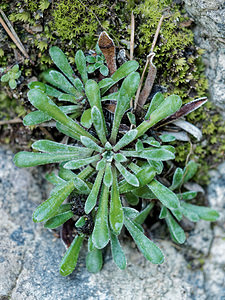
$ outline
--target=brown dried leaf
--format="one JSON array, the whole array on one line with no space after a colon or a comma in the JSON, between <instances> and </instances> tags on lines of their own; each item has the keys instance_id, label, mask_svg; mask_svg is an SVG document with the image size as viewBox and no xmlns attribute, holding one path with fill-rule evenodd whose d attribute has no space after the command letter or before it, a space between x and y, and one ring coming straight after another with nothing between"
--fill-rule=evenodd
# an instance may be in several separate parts
<instances>
[{"instance_id":1,"label":"brown dried leaf","mask_svg":"<svg viewBox=\"0 0 225 300\"><path fill-rule=\"evenodd\" d=\"M100 35L99 37L98 44L102 52L105 57L109 71L110 75L112 75L116 70L117 69L116 64L116 56L115 45L113 41L105 31L103 31Z\"/></svg>"}]
</instances>

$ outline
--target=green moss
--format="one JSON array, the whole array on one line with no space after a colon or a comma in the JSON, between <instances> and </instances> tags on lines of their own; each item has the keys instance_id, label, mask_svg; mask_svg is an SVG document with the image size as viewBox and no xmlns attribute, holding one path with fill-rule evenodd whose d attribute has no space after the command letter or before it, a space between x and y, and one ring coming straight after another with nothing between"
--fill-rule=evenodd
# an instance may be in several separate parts
<instances>
[{"instance_id":1,"label":"green moss","mask_svg":"<svg viewBox=\"0 0 225 300\"><path fill-rule=\"evenodd\" d=\"M106 16L108 10L110 6L110 1L107 0L103 1L91 1L83 0L82 2L78 0L62 0L57 3L52 15L54 19L53 28L57 34L62 40L68 39L70 40L82 36L81 42L79 39L79 43L88 45L89 44L93 45L94 40L97 40L94 37L99 26L99 21L103 22Z\"/></svg>"}]
</instances>

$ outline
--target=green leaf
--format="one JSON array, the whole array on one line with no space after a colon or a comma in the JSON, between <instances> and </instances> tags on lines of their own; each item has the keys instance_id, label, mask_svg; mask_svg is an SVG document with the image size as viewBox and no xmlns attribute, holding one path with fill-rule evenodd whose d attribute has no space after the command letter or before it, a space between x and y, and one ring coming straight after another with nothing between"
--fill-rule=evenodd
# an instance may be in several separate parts
<instances>
[{"instance_id":1,"label":"green leaf","mask_svg":"<svg viewBox=\"0 0 225 300\"><path fill-rule=\"evenodd\" d=\"M183 174L183 170L181 168L177 168L175 172L174 172L172 184L170 187L171 190L175 190L177 188L182 184Z\"/></svg>"},{"instance_id":2,"label":"green leaf","mask_svg":"<svg viewBox=\"0 0 225 300\"><path fill-rule=\"evenodd\" d=\"M58 90L47 84L45 84L46 91L45 92L48 96L57 97L55 98L61 97L59 96L63 93L62 92Z\"/></svg>"},{"instance_id":3,"label":"green leaf","mask_svg":"<svg viewBox=\"0 0 225 300\"><path fill-rule=\"evenodd\" d=\"M141 140L139 140L136 142L135 149L137 152L142 152L144 150L144 146Z\"/></svg>"},{"instance_id":4,"label":"green leaf","mask_svg":"<svg viewBox=\"0 0 225 300\"><path fill-rule=\"evenodd\" d=\"M129 130L117 143L113 148L114 151L116 152L122 148L123 148L132 142L135 138L138 132L134 129L135 130Z\"/></svg>"},{"instance_id":5,"label":"green leaf","mask_svg":"<svg viewBox=\"0 0 225 300\"><path fill-rule=\"evenodd\" d=\"M76 159L78 155L75 153L38 153L22 151L22 152L17 153L14 157L13 161L17 167L30 167L47 164L51 163L55 163L67 161L71 160Z\"/></svg>"},{"instance_id":6,"label":"green leaf","mask_svg":"<svg viewBox=\"0 0 225 300\"><path fill-rule=\"evenodd\" d=\"M49 182L55 185L60 185L66 183L64 182L66 181L61 178L57 176L56 175L54 172L52 172L48 174L44 177L49 181Z\"/></svg>"},{"instance_id":7,"label":"green leaf","mask_svg":"<svg viewBox=\"0 0 225 300\"><path fill-rule=\"evenodd\" d=\"M181 204L183 208L197 214L201 220L202 219L208 221L215 222L219 217L219 213L215 210L212 209L208 207L199 206L190 204L188 203L182 202Z\"/></svg>"},{"instance_id":8,"label":"green leaf","mask_svg":"<svg viewBox=\"0 0 225 300\"><path fill-rule=\"evenodd\" d=\"M84 226L85 224L85 217L83 216L81 217L76 221L75 226L76 228L80 228Z\"/></svg>"},{"instance_id":9,"label":"green leaf","mask_svg":"<svg viewBox=\"0 0 225 300\"><path fill-rule=\"evenodd\" d=\"M193 222L198 222L200 219L198 214L190 210L183 207L182 206L181 208L182 212L184 216L188 219ZM182 205L182 204L181 202L181 207Z\"/></svg>"},{"instance_id":10,"label":"green leaf","mask_svg":"<svg viewBox=\"0 0 225 300\"><path fill-rule=\"evenodd\" d=\"M86 214L89 214L91 211L95 206L98 199L99 192L102 180L104 174L104 170L100 170L98 173L91 191L85 203L85 207L84 209Z\"/></svg>"},{"instance_id":11,"label":"green leaf","mask_svg":"<svg viewBox=\"0 0 225 300\"><path fill-rule=\"evenodd\" d=\"M137 137L141 136L148 130L153 126L163 119L164 119L169 116L176 112L181 106L182 105L182 101L179 96L175 95L172 95L168 97L158 106L158 108L153 111L150 116L149 120L142 122L137 128L138 132L138 136Z\"/></svg>"},{"instance_id":12,"label":"green leaf","mask_svg":"<svg viewBox=\"0 0 225 300\"><path fill-rule=\"evenodd\" d=\"M82 93L81 95L72 84L68 81L64 75L59 72L54 70L50 70L49 73L48 82L54 86L58 88L67 93L71 93L73 95L78 99L82 97Z\"/></svg>"},{"instance_id":13,"label":"green leaf","mask_svg":"<svg viewBox=\"0 0 225 300\"><path fill-rule=\"evenodd\" d=\"M153 168L157 174L161 174L163 170L164 165L163 165L162 161L158 161L148 160L148 162L149 166Z\"/></svg>"},{"instance_id":14,"label":"green leaf","mask_svg":"<svg viewBox=\"0 0 225 300\"><path fill-rule=\"evenodd\" d=\"M103 263L102 252L102 251L96 248L94 248L94 250L88 252L86 258L86 266L87 270L91 273L95 273L99 272L102 268Z\"/></svg>"},{"instance_id":15,"label":"green leaf","mask_svg":"<svg viewBox=\"0 0 225 300\"><path fill-rule=\"evenodd\" d=\"M127 109L129 108L132 97L134 96L139 84L140 78L140 77L139 73L135 72L134 72L130 74L124 80L120 89L119 94L117 100L117 104L114 116L113 125L111 133L110 141L114 144L116 143L116 140L119 127L121 120Z\"/></svg>"},{"instance_id":16,"label":"green leaf","mask_svg":"<svg viewBox=\"0 0 225 300\"><path fill-rule=\"evenodd\" d=\"M89 129L92 125L91 112L91 108L90 108L86 110L85 110L82 115L81 118L81 120L80 121L82 126L84 126L84 127Z\"/></svg>"},{"instance_id":17,"label":"green leaf","mask_svg":"<svg viewBox=\"0 0 225 300\"><path fill-rule=\"evenodd\" d=\"M114 82L110 84L104 88L102 90L102 94L103 94L109 89L116 83L138 69L139 65L137 61L127 61L122 65L112 74L111 78Z\"/></svg>"},{"instance_id":18,"label":"green leaf","mask_svg":"<svg viewBox=\"0 0 225 300\"><path fill-rule=\"evenodd\" d=\"M112 171L113 181L111 191L110 209L109 218L111 227L113 231L116 235L119 235L121 231L123 224L124 218L122 206L119 193L117 177L117 173L115 167L113 167Z\"/></svg>"},{"instance_id":19,"label":"green leaf","mask_svg":"<svg viewBox=\"0 0 225 300\"><path fill-rule=\"evenodd\" d=\"M65 212L61 214L55 216L49 219L44 225L45 228L53 229L58 227L62 225L71 218L72 218L74 214L73 213L72 211L68 211L66 212Z\"/></svg>"},{"instance_id":20,"label":"green leaf","mask_svg":"<svg viewBox=\"0 0 225 300\"><path fill-rule=\"evenodd\" d=\"M79 50L76 52L75 59L76 66L79 72L84 83L85 85L88 79L87 69L86 64L86 59L84 54L82 50Z\"/></svg>"},{"instance_id":21,"label":"green leaf","mask_svg":"<svg viewBox=\"0 0 225 300\"><path fill-rule=\"evenodd\" d=\"M87 136L93 140L96 140L93 136L83 129L80 125L63 113L57 105L47 96L41 91L37 89L33 89L28 92L28 98L32 105L34 106L41 111L42 111L46 113L54 119L71 130L73 130L76 134L80 135Z\"/></svg>"},{"instance_id":22,"label":"green leaf","mask_svg":"<svg viewBox=\"0 0 225 300\"><path fill-rule=\"evenodd\" d=\"M183 217L182 210L180 206L178 209L172 209L170 210L174 216L178 221L181 221Z\"/></svg>"},{"instance_id":23,"label":"green leaf","mask_svg":"<svg viewBox=\"0 0 225 300\"><path fill-rule=\"evenodd\" d=\"M46 92L46 85L44 83L37 81L33 81L32 83L31 81L28 85L29 89L33 89L36 88L42 90L44 92Z\"/></svg>"},{"instance_id":24,"label":"green leaf","mask_svg":"<svg viewBox=\"0 0 225 300\"><path fill-rule=\"evenodd\" d=\"M96 70L95 65L88 65L87 70L88 74L90 74L94 72Z\"/></svg>"},{"instance_id":25,"label":"green leaf","mask_svg":"<svg viewBox=\"0 0 225 300\"><path fill-rule=\"evenodd\" d=\"M104 146L107 141L106 137L105 124L104 119L102 119L102 116L99 110L95 105L92 109L91 113L92 119L92 123L93 121L94 126L99 138Z\"/></svg>"},{"instance_id":26,"label":"green leaf","mask_svg":"<svg viewBox=\"0 0 225 300\"><path fill-rule=\"evenodd\" d=\"M154 194L152 192L147 186L142 186L144 187L137 188L133 190L132 191L133 194L141 198L151 200L156 198Z\"/></svg>"},{"instance_id":27,"label":"green leaf","mask_svg":"<svg viewBox=\"0 0 225 300\"><path fill-rule=\"evenodd\" d=\"M68 162L64 165L64 168L69 169L77 169L81 167L92 163L101 159L101 157L98 153L97 155L83 159L78 159L72 160Z\"/></svg>"},{"instance_id":28,"label":"green leaf","mask_svg":"<svg viewBox=\"0 0 225 300\"><path fill-rule=\"evenodd\" d=\"M168 210L167 210L165 206L162 206L161 209L159 217L159 219L165 219L167 215Z\"/></svg>"},{"instance_id":29,"label":"green leaf","mask_svg":"<svg viewBox=\"0 0 225 300\"><path fill-rule=\"evenodd\" d=\"M193 191L187 191L189 192L180 193L182 194L177 194L178 198L181 200L190 200L196 197L197 196L197 192Z\"/></svg>"},{"instance_id":30,"label":"green leaf","mask_svg":"<svg viewBox=\"0 0 225 300\"><path fill-rule=\"evenodd\" d=\"M170 232L171 236L175 242L180 243L178 244L183 244L185 242L186 238L184 231L178 224L168 211L167 210L167 214L165 219Z\"/></svg>"},{"instance_id":31,"label":"green leaf","mask_svg":"<svg viewBox=\"0 0 225 300\"><path fill-rule=\"evenodd\" d=\"M61 94L58 98L59 101L66 101L71 102L77 104L78 102L76 97L70 94L66 94L62 93Z\"/></svg>"},{"instance_id":32,"label":"green leaf","mask_svg":"<svg viewBox=\"0 0 225 300\"><path fill-rule=\"evenodd\" d=\"M121 153L117 153L115 154L114 155L114 159L118 162L126 162L127 160L127 158L123 155Z\"/></svg>"},{"instance_id":33,"label":"green leaf","mask_svg":"<svg viewBox=\"0 0 225 300\"><path fill-rule=\"evenodd\" d=\"M103 124L104 131L105 133L107 132L106 128L105 121L104 117L101 103L100 90L98 85L96 81L92 80L88 80L85 86L85 89L86 95L90 104L91 108L95 107L93 106L97 107L101 115L101 117Z\"/></svg>"},{"instance_id":34,"label":"green leaf","mask_svg":"<svg viewBox=\"0 0 225 300\"><path fill-rule=\"evenodd\" d=\"M63 276L67 276L73 272L76 266L79 254L84 238L85 237L77 236L76 236L73 241L71 245L65 254L61 262L60 267L60 274Z\"/></svg>"},{"instance_id":35,"label":"green leaf","mask_svg":"<svg viewBox=\"0 0 225 300\"><path fill-rule=\"evenodd\" d=\"M97 171L105 169L106 163L106 159L102 158L104 159L102 159L98 162L96 166L96 170L99 170Z\"/></svg>"},{"instance_id":36,"label":"green leaf","mask_svg":"<svg viewBox=\"0 0 225 300\"><path fill-rule=\"evenodd\" d=\"M184 171L183 179L183 183L185 183L191 179L195 174L197 171L198 166L197 165L194 161L190 161L185 168Z\"/></svg>"},{"instance_id":37,"label":"green leaf","mask_svg":"<svg viewBox=\"0 0 225 300\"><path fill-rule=\"evenodd\" d=\"M70 137L76 140L80 140L80 134L76 133L72 130L65 126L57 122L56 121L56 126L57 130L65 135Z\"/></svg>"},{"instance_id":38,"label":"green leaf","mask_svg":"<svg viewBox=\"0 0 225 300\"><path fill-rule=\"evenodd\" d=\"M152 167L147 166L139 171L135 175L138 180L139 184L139 187L144 186L150 182L152 181L155 176L155 172ZM132 191L136 188L134 186L126 182L121 182L119 189L120 193L126 193L130 191Z\"/></svg>"},{"instance_id":39,"label":"green leaf","mask_svg":"<svg viewBox=\"0 0 225 300\"><path fill-rule=\"evenodd\" d=\"M36 222L40 222L45 221L54 216L56 211L62 203L70 194L75 188L73 179L60 186L62 187L56 192L52 194L50 198L49 198L37 207L33 214L33 221Z\"/></svg>"},{"instance_id":40,"label":"green leaf","mask_svg":"<svg viewBox=\"0 0 225 300\"><path fill-rule=\"evenodd\" d=\"M115 263L121 270L124 270L126 267L126 258L124 253L120 244L117 236L111 231L110 237L111 247L112 256Z\"/></svg>"},{"instance_id":41,"label":"green leaf","mask_svg":"<svg viewBox=\"0 0 225 300\"><path fill-rule=\"evenodd\" d=\"M166 134L162 134L164 135L160 135L159 138L160 138L162 142L171 142L176 140L176 138L171 134L172 135Z\"/></svg>"},{"instance_id":42,"label":"green leaf","mask_svg":"<svg viewBox=\"0 0 225 300\"><path fill-rule=\"evenodd\" d=\"M101 101L114 100L115 101L117 99L119 92L115 92L113 93L108 95L101 98Z\"/></svg>"},{"instance_id":43,"label":"green leaf","mask_svg":"<svg viewBox=\"0 0 225 300\"><path fill-rule=\"evenodd\" d=\"M109 70L107 66L103 65L100 67L100 73L104 76L108 76L109 72Z\"/></svg>"},{"instance_id":44,"label":"green leaf","mask_svg":"<svg viewBox=\"0 0 225 300\"><path fill-rule=\"evenodd\" d=\"M175 157L175 155L171 152L165 149L154 149L150 150L144 150L140 152L136 151L121 151L121 153L127 157L137 157L146 159L150 160L159 161L164 161L172 159L176 158Z\"/></svg>"},{"instance_id":45,"label":"green leaf","mask_svg":"<svg viewBox=\"0 0 225 300\"><path fill-rule=\"evenodd\" d=\"M32 148L39 151L43 152L54 153L70 153L77 154L77 157L82 158L89 156L92 154L93 150L88 149L83 147L72 146L55 142L48 140L40 140L38 141L37 141L32 144Z\"/></svg>"},{"instance_id":46,"label":"green leaf","mask_svg":"<svg viewBox=\"0 0 225 300\"><path fill-rule=\"evenodd\" d=\"M147 185L149 188L160 201L163 205L171 209L175 209L179 207L180 205L179 201L175 193L174 193L162 184L157 181L158 180L153 179L152 182L151 182Z\"/></svg>"},{"instance_id":47,"label":"green leaf","mask_svg":"<svg viewBox=\"0 0 225 300\"><path fill-rule=\"evenodd\" d=\"M114 83L114 81L110 78L105 78L101 80L98 84L99 88L101 89L107 86L112 83Z\"/></svg>"},{"instance_id":48,"label":"green leaf","mask_svg":"<svg viewBox=\"0 0 225 300\"><path fill-rule=\"evenodd\" d=\"M161 251L151 240L147 238L137 226L127 217L125 217L125 226L131 235L137 245L139 249L147 260L148 260L154 264L159 264L163 263L164 259L163 253Z\"/></svg>"},{"instance_id":49,"label":"green leaf","mask_svg":"<svg viewBox=\"0 0 225 300\"><path fill-rule=\"evenodd\" d=\"M80 194L88 194L90 193L90 189L88 185L80 178L77 176L75 176L74 179L74 184L76 189L78 190Z\"/></svg>"},{"instance_id":50,"label":"green leaf","mask_svg":"<svg viewBox=\"0 0 225 300\"><path fill-rule=\"evenodd\" d=\"M8 82L10 78L9 73L7 73L1 76L1 82Z\"/></svg>"},{"instance_id":51,"label":"green leaf","mask_svg":"<svg viewBox=\"0 0 225 300\"><path fill-rule=\"evenodd\" d=\"M134 222L141 225L142 224L143 224L149 214L151 210L154 206L154 202L150 202L145 208L146 209L142 210L134 220Z\"/></svg>"},{"instance_id":52,"label":"green leaf","mask_svg":"<svg viewBox=\"0 0 225 300\"><path fill-rule=\"evenodd\" d=\"M87 137L83 136L81 136L81 143L86 147L93 150L101 153L104 149L95 143L94 141Z\"/></svg>"},{"instance_id":53,"label":"green leaf","mask_svg":"<svg viewBox=\"0 0 225 300\"><path fill-rule=\"evenodd\" d=\"M110 163L106 163L105 172L104 178L103 181L106 186L110 187L112 185L113 179L111 165Z\"/></svg>"},{"instance_id":54,"label":"green leaf","mask_svg":"<svg viewBox=\"0 0 225 300\"><path fill-rule=\"evenodd\" d=\"M10 79L9 81L9 85L11 89L15 89L17 87L17 83L14 79Z\"/></svg>"},{"instance_id":55,"label":"green leaf","mask_svg":"<svg viewBox=\"0 0 225 300\"><path fill-rule=\"evenodd\" d=\"M115 162L115 165L118 170L127 182L131 185L137 187L139 186L139 182L136 176L128 171L123 165L118 162Z\"/></svg>"},{"instance_id":56,"label":"green leaf","mask_svg":"<svg viewBox=\"0 0 225 300\"><path fill-rule=\"evenodd\" d=\"M90 55L86 57L86 61L89 63L95 63L96 62L96 58L93 56Z\"/></svg>"},{"instance_id":57,"label":"green leaf","mask_svg":"<svg viewBox=\"0 0 225 300\"><path fill-rule=\"evenodd\" d=\"M164 101L164 97L162 93L158 92L154 95L154 96L151 101L147 112L145 116L145 120L149 120L151 113L158 108L159 105Z\"/></svg>"},{"instance_id":58,"label":"green leaf","mask_svg":"<svg viewBox=\"0 0 225 300\"><path fill-rule=\"evenodd\" d=\"M96 248L101 249L105 247L108 243L109 242L109 238L108 215L108 204L109 188L103 184L102 190L99 202L99 205L95 221L95 224L94 229L92 235L92 239L93 243Z\"/></svg>"},{"instance_id":59,"label":"green leaf","mask_svg":"<svg viewBox=\"0 0 225 300\"><path fill-rule=\"evenodd\" d=\"M161 146L161 144L152 137L146 137L148 138L144 137L142 140L142 142L151 146L156 147L157 147L157 148Z\"/></svg>"},{"instance_id":60,"label":"green leaf","mask_svg":"<svg viewBox=\"0 0 225 300\"><path fill-rule=\"evenodd\" d=\"M68 78L71 82L75 85L74 73L65 55L61 49L56 46L54 46L50 48L49 53L52 59L55 64Z\"/></svg>"},{"instance_id":61,"label":"green leaf","mask_svg":"<svg viewBox=\"0 0 225 300\"><path fill-rule=\"evenodd\" d=\"M52 119L48 114L41 111L34 111L25 116L23 120L23 124L26 126L35 125L48 121Z\"/></svg>"},{"instance_id":62,"label":"green leaf","mask_svg":"<svg viewBox=\"0 0 225 300\"><path fill-rule=\"evenodd\" d=\"M139 203L139 197L135 195L131 192L126 192L128 193L124 194L124 197L125 199L130 205L135 206Z\"/></svg>"},{"instance_id":63,"label":"green leaf","mask_svg":"<svg viewBox=\"0 0 225 300\"><path fill-rule=\"evenodd\" d=\"M129 112L128 111L127 116L130 122L130 124L135 126L136 128L136 119L135 114L131 113L133 112Z\"/></svg>"}]
</instances>

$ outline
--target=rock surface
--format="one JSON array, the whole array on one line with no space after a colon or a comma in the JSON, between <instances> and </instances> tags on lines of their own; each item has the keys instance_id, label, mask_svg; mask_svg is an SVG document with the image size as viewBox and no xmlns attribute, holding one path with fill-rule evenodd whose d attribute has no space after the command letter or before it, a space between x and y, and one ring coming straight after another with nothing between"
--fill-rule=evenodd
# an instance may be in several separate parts
<instances>
[{"instance_id":1,"label":"rock surface","mask_svg":"<svg viewBox=\"0 0 225 300\"><path fill-rule=\"evenodd\" d=\"M197 26L195 28L195 40L197 45L201 48L207 50L203 56L204 63L206 67L206 75L208 79L209 85L209 90L211 95L211 99L220 109L225 117L225 4L224 0L185 0L185 7L190 16L193 18Z\"/></svg>"},{"instance_id":2,"label":"rock surface","mask_svg":"<svg viewBox=\"0 0 225 300\"><path fill-rule=\"evenodd\" d=\"M169 241L156 241L163 251L166 258L164 263L159 266L153 265L145 260L143 256L134 248L132 242L126 243L124 247L128 262L128 268L124 271L119 270L111 261L110 253L106 254L105 262L102 272L94 275L87 272L85 268L85 248L79 260L77 270L71 276L64 278L59 275L58 266L65 249L61 242L50 232L44 229L42 225L35 225L32 221L32 212L36 205L45 198L49 187L43 183L41 174L29 170L16 168L12 162L12 152L0 149L0 204L1 220L0 283L0 299L25 300L39 300L98 299L103 300L132 299L143 300L152 299L183 300L187 299L206 300L210 299L225 300L225 259L224 255L225 243L225 235L223 223L219 222L219 226L212 227L206 222L200 223L191 234L186 244L182 247L177 247ZM209 187L209 195L214 195L210 201L213 206L223 209L223 199L218 197L224 195L225 186L215 187L225 181L225 170L216 172L219 179Z\"/></svg>"}]
</instances>

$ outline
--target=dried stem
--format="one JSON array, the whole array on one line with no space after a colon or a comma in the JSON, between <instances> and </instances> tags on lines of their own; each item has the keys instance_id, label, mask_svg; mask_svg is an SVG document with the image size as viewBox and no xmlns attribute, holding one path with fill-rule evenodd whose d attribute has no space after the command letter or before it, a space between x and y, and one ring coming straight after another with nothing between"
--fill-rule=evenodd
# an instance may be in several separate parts
<instances>
[{"instance_id":1,"label":"dried stem","mask_svg":"<svg viewBox=\"0 0 225 300\"><path fill-rule=\"evenodd\" d=\"M160 30L164 17L165 16L162 16L159 21L156 32L155 33L153 41L149 55L147 57L146 63L143 71L142 74L138 89L135 98L134 109L136 109L142 107L145 103L145 101L144 100L141 105L139 102L139 98L141 91L142 86L145 74L147 67L150 61L152 61L152 60L154 56L155 55L154 50L158 37ZM150 88L150 91L145 91L150 93L152 85ZM147 82L148 78L146 78L146 84ZM153 62L150 66L150 69L152 64L153 66ZM146 85L145 85L144 89L146 89Z\"/></svg>"},{"instance_id":2,"label":"dried stem","mask_svg":"<svg viewBox=\"0 0 225 300\"><path fill-rule=\"evenodd\" d=\"M135 26L135 21L133 12L132 10L131 17L131 29L130 44L130 60L134 59L133 58L134 50L134 42Z\"/></svg>"},{"instance_id":3,"label":"dried stem","mask_svg":"<svg viewBox=\"0 0 225 300\"><path fill-rule=\"evenodd\" d=\"M25 49L22 43L16 33L13 27L4 13L1 9L0 10L2 17L0 15L0 22L7 33L12 40L21 52L26 58L30 59L28 54ZM4 17L4 21L3 19Z\"/></svg>"}]
</instances>

